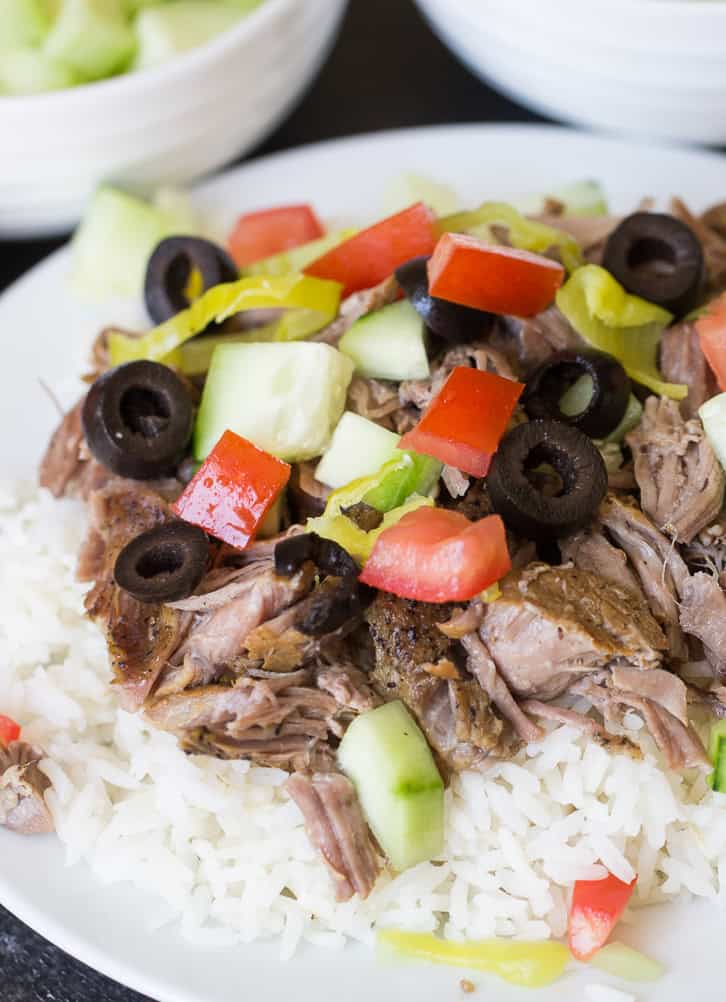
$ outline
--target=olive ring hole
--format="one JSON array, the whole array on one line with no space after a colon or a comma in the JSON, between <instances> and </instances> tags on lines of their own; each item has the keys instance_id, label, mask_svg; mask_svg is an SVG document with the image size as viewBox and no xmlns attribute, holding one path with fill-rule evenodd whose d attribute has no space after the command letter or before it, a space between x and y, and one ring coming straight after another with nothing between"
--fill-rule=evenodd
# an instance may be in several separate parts
<instances>
[{"instance_id":1,"label":"olive ring hole","mask_svg":"<svg viewBox=\"0 0 726 1002\"><path fill-rule=\"evenodd\" d=\"M165 282L167 293L170 297L174 301L183 309L190 305L190 297L188 293L188 287L194 266L192 258L188 252L180 251L169 263L166 273Z\"/></svg>"},{"instance_id":2,"label":"olive ring hole","mask_svg":"<svg viewBox=\"0 0 726 1002\"><path fill-rule=\"evenodd\" d=\"M152 438L160 434L167 425L171 417L171 410L166 394L156 389L140 386L131 386L123 392L119 405L120 412L123 424L135 434L148 438Z\"/></svg>"},{"instance_id":3,"label":"olive ring hole","mask_svg":"<svg viewBox=\"0 0 726 1002\"><path fill-rule=\"evenodd\" d=\"M531 450L525 459L523 466L524 475L533 488L546 498L561 497L571 492L575 488L577 477L571 459L565 452L547 444L540 444Z\"/></svg>"},{"instance_id":4,"label":"olive ring hole","mask_svg":"<svg viewBox=\"0 0 726 1002\"><path fill-rule=\"evenodd\" d=\"M628 266L634 273L657 270L662 275L670 275L674 273L678 263L673 246L664 240L651 236L645 236L634 241L628 250L626 260Z\"/></svg>"},{"instance_id":5,"label":"olive ring hole","mask_svg":"<svg viewBox=\"0 0 726 1002\"><path fill-rule=\"evenodd\" d=\"M145 551L140 557L135 566L136 573L142 578L148 580L162 576L170 576L179 572L183 567L186 559L184 547L175 543L164 542Z\"/></svg>"}]
</instances>

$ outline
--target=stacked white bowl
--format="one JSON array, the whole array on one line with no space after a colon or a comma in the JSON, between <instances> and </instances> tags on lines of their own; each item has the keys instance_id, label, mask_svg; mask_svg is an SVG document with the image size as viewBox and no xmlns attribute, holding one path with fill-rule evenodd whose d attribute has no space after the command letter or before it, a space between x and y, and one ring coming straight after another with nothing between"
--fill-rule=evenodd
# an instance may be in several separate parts
<instances>
[{"instance_id":1,"label":"stacked white bowl","mask_svg":"<svg viewBox=\"0 0 726 1002\"><path fill-rule=\"evenodd\" d=\"M91 192L103 180L144 193L163 183L186 183L226 163L252 147L274 128L313 78L334 40L347 0L269 0L217 39L155 68L59 92L27 96L0 97L0 237L61 232L76 223Z\"/></svg>"},{"instance_id":2,"label":"stacked white bowl","mask_svg":"<svg viewBox=\"0 0 726 1002\"><path fill-rule=\"evenodd\" d=\"M575 123L645 136L685 142L726 143L726 3L718 0L416 0L434 30L468 67L516 100L536 110Z\"/></svg>"}]
</instances>

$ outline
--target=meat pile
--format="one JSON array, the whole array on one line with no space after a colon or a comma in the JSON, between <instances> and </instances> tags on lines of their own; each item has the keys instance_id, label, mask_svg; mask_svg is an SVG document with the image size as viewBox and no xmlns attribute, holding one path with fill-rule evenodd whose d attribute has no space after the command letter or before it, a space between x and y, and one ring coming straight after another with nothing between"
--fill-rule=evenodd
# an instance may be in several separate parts
<instances>
[{"instance_id":1,"label":"meat pile","mask_svg":"<svg viewBox=\"0 0 726 1002\"><path fill-rule=\"evenodd\" d=\"M105 632L120 703L175 736L186 751L280 767L291 774L286 788L302 810L308 833L331 871L339 900L370 893L383 862L349 780L336 769L336 748L352 718L389 700L402 699L416 718L444 774L482 767L541 737L548 721L573 723L593 740L639 754L622 723L630 713L640 715L669 768L708 767L706 752L688 717L695 704L722 715L726 672L726 598L717 571L726 576L726 522L721 518L726 480L695 412L715 388L691 325L684 323L665 333L661 361L666 379L690 384L689 396L681 405L655 397L647 398L641 423L628 437L633 472L605 498L593 522L538 557L538 543L508 534L513 567L495 601L453 606L425 604L380 592L331 630L310 630L311 611L337 600L338 579L321 577L308 562L288 578L275 574L274 540L258 542L241 552L213 544L207 574L192 597L162 606L139 602L117 586L112 573L117 554L133 537L171 518L168 503L182 488L176 479L144 484L108 474L86 451L77 407L68 414L53 437L41 468L41 483L58 496L74 493L88 502L89 531L79 559L79 578L92 584L86 596L86 612ZM467 365L522 379L552 353L580 344L580 338L554 306L529 322L500 317L477 343L441 347L429 379L398 384L355 378L350 389L348 407L401 433L414 424L454 366ZM24 787L32 767L23 749L16 751L15 781L0 788L0 809L8 824L44 825L43 813ZM485 483L446 469L438 501L476 520L491 511ZM395 282L348 301L338 320L320 336L334 343L354 318L395 298ZM294 509L286 535L302 532L294 511L318 514L326 496L307 464L299 464L291 492L306 509ZM709 665L713 681L697 688L683 668L695 660ZM600 236L591 241L595 260Z\"/></svg>"}]
</instances>

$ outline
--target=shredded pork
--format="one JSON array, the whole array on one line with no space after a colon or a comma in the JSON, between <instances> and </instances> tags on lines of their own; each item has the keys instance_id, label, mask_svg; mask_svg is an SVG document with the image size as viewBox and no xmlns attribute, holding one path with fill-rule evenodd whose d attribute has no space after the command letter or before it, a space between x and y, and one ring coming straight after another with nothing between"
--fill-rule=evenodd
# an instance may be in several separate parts
<instances>
[{"instance_id":1,"label":"shredded pork","mask_svg":"<svg viewBox=\"0 0 726 1002\"><path fill-rule=\"evenodd\" d=\"M54 822L45 801L44 795L51 783L38 766L44 753L38 748L24 741L14 741L4 747L0 742L0 824L17 833L27 835L48 833L54 830Z\"/></svg>"},{"instance_id":2,"label":"shredded pork","mask_svg":"<svg viewBox=\"0 0 726 1002\"><path fill-rule=\"evenodd\" d=\"M590 672L618 664L648 669L660 666L667 644L666 639L644 603L633 594L590 573L569 566L553 567L540 562L509 574L501 583L501 597L489 605L479 633L500 674L516 696L549 700L561 694L577 679Z\"/></svg>"},{"instance_id":3,"label":"shredded pork","mask_svg":"<svg viewBox=\"0 0 726 1002\"><path fill-rule=\"evenodd\" d=\"M347 901L356 893L364 899L369 895L381 870L381 863L351 782L339 773L325 772L312 774L296 773L286 782L286 789L301 810L309 839L319 850L333 877L337 901Z\"/></svg>"},{"instance_id":4,"label":"shredded pork","mask_svg":"<svg viewBox=\"0 0 726 1002\"><path fill-rule=\"evenodd\" d=\"M646 402L643 417L638 427L626 437L633 454L635 475L641 494L641 508L657 526L680 542L690 543L697 534L717 518L723 505L726 476L698 419L684 420L676 401L650 396Z\"/></svg>"}]
</instances>

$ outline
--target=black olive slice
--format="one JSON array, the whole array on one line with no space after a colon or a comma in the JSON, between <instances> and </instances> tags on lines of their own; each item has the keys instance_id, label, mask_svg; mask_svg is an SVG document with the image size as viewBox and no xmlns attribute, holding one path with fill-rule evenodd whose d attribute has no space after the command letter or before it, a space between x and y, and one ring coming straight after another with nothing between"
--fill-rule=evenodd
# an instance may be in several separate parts
<instances>
[{"instance_id":1,"label":"black olive slice","mask_svg":"<svg viewBox=\"0 0 726 1002\"><path fill-rule=\"evenodd\" d=\"M414 308L423 319L428 329L434 334L451 343L467 343L481 338L490 329L495 315L453 303L429 295L428 286L427 265L428 257L422 256L410 260L399 267L395 273L396 279Z\"/></svg>"},{"instance_id":2,"label":"black olive slice","mask_svg":"<svg viewBox=\"0 0 726 1002\"><path fill-rule=\"evenodd\" d=\"M277 543L274 550L275 573L280 576L291 577L299 570L304 563L315 560L316 542L320 537L313 533L304 533L291 536Z\"/></svg>"},{"instance_id":3,"label":"black olive slice","mask_svg":"<svg viewBox=\"0 0 726 1002\"><path fill-rule=\"evenodd\" d=\"M603 265L627 291L665 308L677 316L685 315L697 305L704 274L704 260L701 244L694 232L683 222L668 214L637 212L625 218L608 237L603 254Z\"/></svg>"},{"instance_id":4,"label":"black olive slice","mask_svg":"<svg viewBox=\"0 0 726 1002\"><path fill-rule=\"evenodd\" d=\"M304 614L295 624L298 630L308 636L321 636L336 630L351 619L361 614L363 607L361 601L357 580L349 576L343 578L333 577L327 578L311 597L311 601Z\"/></svg>"},{"instance_id":5,"label":"black olive slice","mask_svg":"<svg viewBox=\"0 0 726 1002\"><path fill-rule=\"evenodd\" d=\"M552 418L574 426L592 438L603 438L616 428L625 414L631 390L630 380L621 364L611 355L593 349L561 351L552 356L537 369L527 382L522 398L524 409L531 418ZM559 405L565 392L584 374L592 379L592 395L586 407L577 414L565 414Z\"/></svg>"},{"instance_id":6,"label":"black olive slice","mask_svg":"<svg viewBox=\"0 0 726 1002\"><path fill-rule=\"evenodd\" d=\"M301 533L280 541L275 547L274 555L276 575L289 577L296 573L305 562L312 561L318 569L327 575L339 577L358 577L358 568L355 562L345 549L335 542L321 537L315 533Z\"/></svg>"},{"instance_id":7,"label":"black olive slice","mask_svg":"<svg viewBox=\"0 0 726 1002\"><path fill-rule=\"evenodd\" d=\"M193 407L185 385L171 369L159 363L142 360L128 363L111 370L95 381L88 392L82 411L82 425L87 444L94 458L118 475L135 479L149 479L165 475L182 459L192 431Z\"/></svg>"},{"instance_id":8,"label":"black olive slice","mask_svg":"<svg viewBox=\"0 0 726 1002\"><path fill-rule=\"evenodd\" d=\"M518 426L503 439L494 457L487 479L487 486L494 509L500 514L509 528L529 539L552 537L567 533L589 521L607 492L607 472L601 455L588 438L578 429L553 420L536 420ZM553 495L541 493L529 478L528 473L545 464L553 469L562 482L561 489Z\"/></svg>"},{"instance_id":9,"label":"black olive slice","mask_svg":"<svg viewBox=\"0 0 726 1002\"><path fill-rule=\"evenodd\" d=\"M142 533L125 546L118 555L114 569L114 577L116 584L139 601L147 603L163 603L177 601L188 597L196 590L206 570L209 548L207 536L200 528L183 521L174 521Z\"/></svg>"},{"instance_id":10,"label":"black olive slice","mask_svg":"<svg viewBox=\"0 0 726 1002\"><path fill-rule=\"evenodd\" d=\"M144 289L144 297L148 313L154 323L159 325L189 306L185 290L193 269L199 272L204 290L219 284L236 280L239 275L233 261L223 249L210 241L198 237L186 236L174 236L162 240L151 254L147 266Z\"/></svg>"},{"instance_id":11,"label":"black olive slice","mask_svg":"<svg viewBox=\"0 0 726 1002\"><path fill-rule=\"evenodd\" d=\"M348 552L336 542L322 537L318 537L317 551L315 558L316 565L323 573L343 578L358 577L358 566Z\"/></svg>"}]
</instances>

